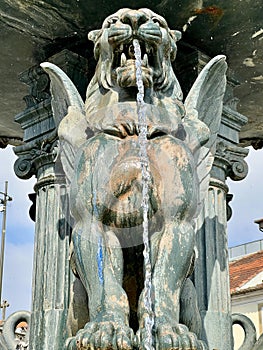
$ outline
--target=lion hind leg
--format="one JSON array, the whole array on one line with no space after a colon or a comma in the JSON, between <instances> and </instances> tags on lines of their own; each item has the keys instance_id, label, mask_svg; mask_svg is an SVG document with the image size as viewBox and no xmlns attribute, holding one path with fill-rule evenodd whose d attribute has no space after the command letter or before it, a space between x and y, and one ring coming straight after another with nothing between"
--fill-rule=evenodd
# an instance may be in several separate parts
<instances>
[{"instance_id":1,"label":"lion hind leg","mask_svg":"<svg viewBox=\"0 0 263 350\"><path fill-rule=\"evenodd\" d=\"M180 297L188 291L193 292L193 286L188 277L194 251L195 232L192 225L188 222L166 225L159 241L153 244L158 244L158 252L155 256L156 261L153 261L153 276L152 280L153 288L152 294L153 296L153 308L155 316L154 335L155 349L172 349L179 348L183 350L206 350L206 344L198 339L199 333L199 321L196 325L191 324L191 330L184 324L180 324ZM137 340L141 349L144 349L144 338L145 334L144 323L144 319L146 312L141 296L139 313L140 321L140 329L137 333ZM184 302L187 303L187 299L183 299L181 306L185 307Z\"/></svg>"},{"instance_id":2,"label":"lion hind leg","mask_svg":"<svg viewBox=\"0 0 263 350\"><path fill-rule=\"evenodd\" d=\"M127 295L122 287L123 273L123 260L121 247L111 242L117 239L113 233L101 233L99 225L96 230L96 238L87 236L86 231L80 230L73 232L74 257L76 270L81 280L88 295L89 317L89 322L72 337L68 339L64 349L70 350L83 349L93 349L132 350L134 341L134 334L132 330L129 326L129 307Z\"/></svg>"},{"instance_id":3,"label":"lion hind leg","mask_svg":"<svg viewBox=\"0 0 263 350\"><path fill-rule=\"evenodd\" d=\"M180 323L184 324L188 327L190 331L194 333L199 337L201 336L201 331L202 323L200 313L198 308L197 297L196 291L193 283L190 278L187 278L183 286L182 291L180 297Z\"/></svg>"},{"instance_id":4,"label":"lion hind leg","mask_svg":"<svg viewBox=\"0 0 263 350\"><path fill-rule=\"evenodd\" d=\"M118 319L118 321L128 324L129 308L127 295L122 287L123 273L123 260L121 247L114 244L110 244L108 239L114 233L102 233L99 224L96 228L96 236L91 236L83 230L79 229L73 233L74 256L76 265L76 269L87 292L89 300L89 312L91 321L98 320L104 321L108 318L111 320Z\"/></svg>"},{"instance_id":5,"label":"lion hind leg","mask_svg":"<svg viewBox=\"0 0 263 350\"><path fill-rule=\"evenodd\" d=\"M175 321L179 322L180 296L181 290L188 273L192 258L194 247L195 232L192 225L188 222L185 221L180 223L176 223L166 224L162 234L160 237L156 259L153 263L153 267L152 280L154 300L153 300L155 315L156 319L166 319L168 323Z\"/></svg>"}]
</instances>

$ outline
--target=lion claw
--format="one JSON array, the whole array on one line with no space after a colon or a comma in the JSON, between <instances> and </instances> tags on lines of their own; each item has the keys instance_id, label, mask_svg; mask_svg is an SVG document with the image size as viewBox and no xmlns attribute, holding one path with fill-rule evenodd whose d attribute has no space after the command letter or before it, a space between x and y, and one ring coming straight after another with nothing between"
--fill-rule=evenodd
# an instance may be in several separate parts
<instances>
[{"instance_id":1,"label":"lion claw","mask_svg":"<svg viewBox=\"0 0 263 350\"><path fill-rule=\"evenodd\" d=\"M124 325L114 322L106 321L108 322L90 322L82 329L78 332L76 336L68 339L66 345L65 350L94 350L98 349L103 350L132 350L134 345L134 334L132 330L128 326Z\"/></svg>"}]
</instances>

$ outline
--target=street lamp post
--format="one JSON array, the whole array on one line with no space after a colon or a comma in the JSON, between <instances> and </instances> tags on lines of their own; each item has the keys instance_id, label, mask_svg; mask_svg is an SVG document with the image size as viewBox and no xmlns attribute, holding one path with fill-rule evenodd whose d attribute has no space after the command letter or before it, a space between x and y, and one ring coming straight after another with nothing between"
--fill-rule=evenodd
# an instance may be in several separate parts
<instances>
[{"instance_id":1,"label":"street lamp post","mask_svg":"<svg viewBox=\"0 0 263 350\"><path fill-rule=\"evenodd\" d=\"M11 201L13 199L7 194L8 188L8 181L6 181L5 184L5 192L1 192L0 190L0 194L4 195L3 199L0 199L0 204L2 204L1 211L3 212L2 225L1 247L0 264L0 303L2 299L2 290L3 274L4 254L5 243L6 223L6 205L7 201Z\"/></svg>"},{"instance_id":2,"label":"street lamp post","mask_svg":"<svg viewBox=\"0 0 263 350\"><path fill-rule=\"evenodd\" d=\"M1 303L0 307L2 308L2 320L4 323L6 316L6 308L10 306L7 300L5 300Z\"/></svg>"}]
</instances>

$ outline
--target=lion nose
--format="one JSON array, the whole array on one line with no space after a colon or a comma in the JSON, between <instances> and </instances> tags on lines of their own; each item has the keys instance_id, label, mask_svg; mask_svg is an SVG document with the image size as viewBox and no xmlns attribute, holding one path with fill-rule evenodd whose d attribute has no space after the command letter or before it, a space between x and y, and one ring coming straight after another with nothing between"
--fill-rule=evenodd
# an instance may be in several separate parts
<instances>
[{"instance_id":1,"label":"lion nose","mask_svg":"<svg viewBox=\"0 0 263 350\"><path fill-rule=\"evenodd\" d=\"M121 21L125 24L126 24L130 25L133 30L136 31L137 31L139 27L147 21L147 19L146 15L137 11L130 11L126 13L121 17Z\"/></svg>"}]
</instances>

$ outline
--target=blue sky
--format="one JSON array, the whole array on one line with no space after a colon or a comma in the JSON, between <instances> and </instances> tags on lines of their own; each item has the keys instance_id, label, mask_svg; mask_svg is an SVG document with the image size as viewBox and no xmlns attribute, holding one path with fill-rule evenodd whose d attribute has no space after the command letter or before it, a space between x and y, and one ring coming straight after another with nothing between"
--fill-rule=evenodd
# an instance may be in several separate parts
<instances>
[{"instance_id":1,"label":"blue sky","mask_svg":"<svg viewBox=\"0 0 263 350\"><path fill-rule=\"evenodd\" d=\"M16 158L11 146L4 150L0 150L0 162L1 166L0 175L0 191L4 192L5 185L5 181L8 180L8 194L14 199L7 204L7 213L6 238L3 283L2 300L8 300L10 306L7 310L7 315L19 310L29 310L31 303L31 282L33 253L34 225L28 214L31 202L28 198L28 193L33 192L33 187L36 179L31 179L26 181L18 179L14 174L13 167ZM0 213L0 222L2 228L2 223L3 213Z\"/></svg>"},{"instance_id":2,"label":"blue sky","mask_svg":"<svg viewBox=\"0 0 263 350\"><path fill-rule=\"evenodd\" d=\"M4 191L4 184L7 179L9 183L9 189L8 194L13 197L13 201L8 203L7 212L7 223L5 252L4 275L2 299L7 299L11 306L7 310L7 315L15 311L22 310L30 310L31 298L31 289L33 250L34 225L29 217L28 212L31 204L27 194L33 192L33 187L35 182L34 178L26 181L18 179L14 174L13 167L16 157L13 152L11 146L4 150L0 150L0 162L1 166L0 175L0 191ZM263 205L262 166L263 150L259 151L255 151L251 148L247 161L249 165L249 173L245 180L238 182L228 181L230 192L234 194L234 198L231 204L233 211L233 216L228 225L229 239L229 247L259 239L263 239L263 234L258 230L258 226L252 222L256 219L263 217ZM0 213L0 224L2 224L2 213Z\"/></svg>"},{"instance_id":3,"label":"blue sky","mask_svg":"<svg viewBox=\"0 0 263 350\"><path fill-rule=\"evenodd\" d=\"M227 183L229 187L229 193L235 194L230 204L233 211L232 219L228 223L228 229L229 245L230 247L256 240L263 239L263 232L259 232L258 225L254 223L255 219L263 218L263 182L262 178L263 150L259 150L255 151L251 146L249 149L249 154L245 160L248 164L249 169L247 177L241 181L236 181L228 180Z\"/></svg>"}]
</instances>

